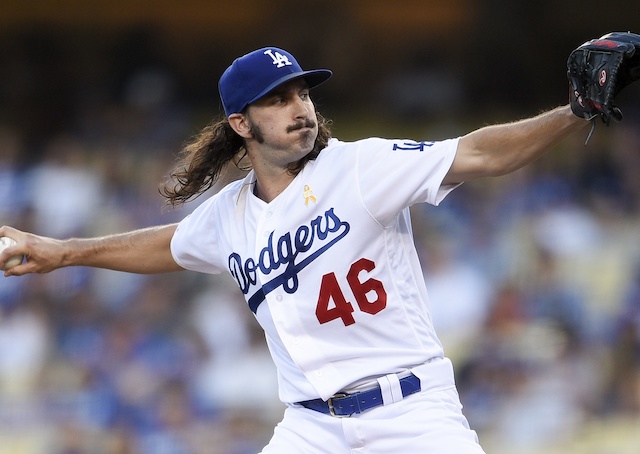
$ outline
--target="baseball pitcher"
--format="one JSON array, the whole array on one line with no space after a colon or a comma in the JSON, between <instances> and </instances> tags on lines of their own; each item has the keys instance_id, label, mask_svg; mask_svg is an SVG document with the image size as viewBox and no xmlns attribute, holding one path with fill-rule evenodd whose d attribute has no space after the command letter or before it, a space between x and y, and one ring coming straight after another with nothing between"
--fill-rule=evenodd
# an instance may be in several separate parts
<instances>
[{"instance_id":1,"label":"baseball pitcher","mask_svg":"<svg viewBox=\"0 0 640 454\"><path fill-rule=\"evenodd\" d=\"M420 202L437 205L457 186L472 179L509 173L533 161L570 134L585 130L599 118L606 124L623 116L613 100L622 88L640 77L637 52L640 36L630 33L615 33L581 45L569 58L570 103L518 122L484 127L461 137L442 141L372 138L347 143L331 136L326 120L316 110L309 91L332 77L329 69L303 70L290 52L274 47L261 48L236 59L219 78L219 90L225 116L205 128L182 152L182 156L163 192L170 204L177 205L200 195L216 183L229 164L252 168L246 177L223 187L179 223L97 238L57 240L3 227L0 233L17 241L0 254L6 277L48 272L64 266L91 266L136 273L157 273L187 269L205 273L229 273L261 326L278 372L280 398L288 407L263 453L412 453L471 454L484 452L464 416L455 385L453 369L434 330L429 311L429 301L412 235L409 207ZM22 256L23 261L8 267L9 258Z\"/></svg>"}]
</instances>

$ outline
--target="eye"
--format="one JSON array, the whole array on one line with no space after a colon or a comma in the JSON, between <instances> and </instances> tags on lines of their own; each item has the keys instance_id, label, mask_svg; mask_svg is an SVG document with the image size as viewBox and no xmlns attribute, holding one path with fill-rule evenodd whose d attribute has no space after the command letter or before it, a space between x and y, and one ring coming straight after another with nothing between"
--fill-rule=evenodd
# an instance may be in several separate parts
<instances>
[{"instance_id":1,"label":"eye","mask_svg":"<svg viewBox=\"0 0 640 454\"><path fill-rule=\"evenodd\" d=\"M310 92L307 90L302 90L304 91L300 92L300 95L299 95L301 99L306 101L310 99Z\"/></svg>"}]
</instances>

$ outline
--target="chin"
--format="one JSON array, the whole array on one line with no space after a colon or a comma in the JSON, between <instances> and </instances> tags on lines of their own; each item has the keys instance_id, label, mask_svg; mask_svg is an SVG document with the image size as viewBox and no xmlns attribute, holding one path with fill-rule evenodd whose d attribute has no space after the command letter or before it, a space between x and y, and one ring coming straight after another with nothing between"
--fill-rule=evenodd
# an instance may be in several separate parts
<instances>
[{"instance_id":1,"label":"chin","mask_svg":"<svg viewBox=\"0 0 640 454\"><path fill-rule=\"evenodd\" d=\"M306 129L301 131L300 136L300 141L304 144L309 144L309 152L312 149L318 134L317 130L313 129Z\"/></svg>"}]
</instances>

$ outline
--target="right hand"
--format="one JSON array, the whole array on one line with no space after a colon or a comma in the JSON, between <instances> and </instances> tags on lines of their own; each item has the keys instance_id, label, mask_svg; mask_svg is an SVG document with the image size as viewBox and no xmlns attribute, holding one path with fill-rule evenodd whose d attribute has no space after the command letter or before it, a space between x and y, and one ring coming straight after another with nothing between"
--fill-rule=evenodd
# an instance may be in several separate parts
<instances>
[{"instance_id":1,"label":"right hand","mask_svg":"<svg viewBox=\"0 0 640 454\"><path fill-rule=\"evenodd\" d=\"M10 237L16 240L17 244L4 250L0 255L0 270L4 266L4 262L13 256L22 255L26 258L21 264L4 271L4 276L19 276L31 273L47 273L63 266L63 261L65 249L62 241L51 238L43 237L21 231L8 226L2 226L0 229L0 237L5 236Z\"/></svg>"}]
</instances>

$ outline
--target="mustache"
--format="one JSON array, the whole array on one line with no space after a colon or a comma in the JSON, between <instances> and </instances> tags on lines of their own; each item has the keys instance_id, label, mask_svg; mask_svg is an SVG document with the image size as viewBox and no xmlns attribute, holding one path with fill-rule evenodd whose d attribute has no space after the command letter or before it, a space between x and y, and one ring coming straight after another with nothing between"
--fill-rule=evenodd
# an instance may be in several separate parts
<instances>
[{"instance_id":1,"label":"mustache","mask_svg":"<svg viewBox=\"0 0 640 454\"><path fill-rule=\"evenodd\" d=\"M288 126L286 131L289 133L303 128L305 127L310 128L314 128L316 125L316 123L310 119L305 119Z\"/></svg>"}]
</instances>

